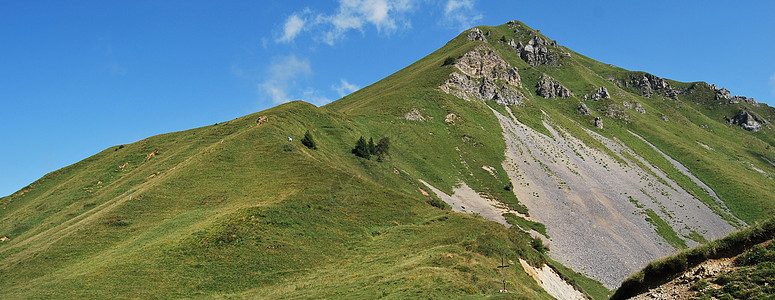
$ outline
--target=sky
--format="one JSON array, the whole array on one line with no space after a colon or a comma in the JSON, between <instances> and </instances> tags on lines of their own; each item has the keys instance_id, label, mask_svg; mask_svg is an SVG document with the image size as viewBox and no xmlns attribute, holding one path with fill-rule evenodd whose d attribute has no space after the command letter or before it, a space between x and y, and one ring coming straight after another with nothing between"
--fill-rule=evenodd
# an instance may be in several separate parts
<instances>
[{"instance_id":1,"label":"sky","mask_svg":"<svg viewBox=\"0 0 775 300\"><path fill-rule=\"evenodd\" d=\"M388 76L436 50L467 28L480 25L499 25L515 18L575 51L605 63L681 81L705 81L775 107L775 12L775 1L534 1L434 0L225 1L8 1L0 8L0 196L9 195L50 172L80 161L111 146L132 143L157 134L189 129L226 121L298 99L321 106Z\"/></svg>"}]
</instances>

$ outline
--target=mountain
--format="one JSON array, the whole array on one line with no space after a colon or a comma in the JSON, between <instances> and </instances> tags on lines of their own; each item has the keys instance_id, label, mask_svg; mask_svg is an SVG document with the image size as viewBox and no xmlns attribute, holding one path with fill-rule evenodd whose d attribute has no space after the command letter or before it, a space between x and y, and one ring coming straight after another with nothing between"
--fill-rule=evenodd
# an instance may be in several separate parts
<instances>
[{"instance_id":1,"label":"mountain","mask_svg":"<svg viewBox=\"0 0 775 300\"><path fill-rule=\"evenodd\" d=\"M604 64L570 50L519 21L496 26L481 26L465 31L437 51L386 78L321 108L298 100L224 123L151 137L132 144L116 146L55 172L0 200L0 279L3 298L209 297L292 298L394 298L488 296L539 298L604 298L628 276L653 260L728 234L773 214L775 135L769 125L775 116L773 108L704 82L684 83ZM379 156L365 141L381 145ZM361 148L352 151L362 136ZM498 294L505 284L509 293Z\"/></svg>"}]
</instances>

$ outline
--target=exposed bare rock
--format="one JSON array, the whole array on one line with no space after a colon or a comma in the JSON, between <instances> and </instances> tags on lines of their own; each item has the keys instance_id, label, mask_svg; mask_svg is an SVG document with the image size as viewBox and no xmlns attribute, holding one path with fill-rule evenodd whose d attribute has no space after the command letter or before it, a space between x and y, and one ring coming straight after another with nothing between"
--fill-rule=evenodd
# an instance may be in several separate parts
<instances>
[{"instance_id":1,"label":"exposed bare rock","mask_svg":"<svg viewBox=\"0 0 775 300\"><path fill-rule=\"evenodd\" d=\"M457 115L453 113L450 113L445 116L445 122L449 124L454 124L455 120L457 119Z\"/></svg>"},{"instance_id":2,"label":"exposed bare rock","mask_svg":"<svg viewBox=\"0 0 775 300\"><path fill-rule=\"evenodd\" d=\"M642 114L645 114L646 112L645 107L644 109L641 103L635 103L635 105L634 109L638 112Z\"/></svg>"},{"instance_id":3,"label":"exposed bare rock","mask_svg":"<svg viewBox=\"0 0 775 300\"><path fill-rule=\"evenodd\" d=\"M736 95L729 99L729 104L746 103L750 104L754 106L759 106L759 103L752 98L748 98L744 96L740 96Z\"/></svg>"},{"instance_id":4,"label":"exposed bare rock","mask_svg":"<svg viewBox=\"0 0 775 300\"><path fill-rule=\"evenodd\" d=\"M717 100L727 100L731 99L731 95L730 91L724 88L719 89L716 85L711 85L711 89L712 88L716 91L715 98Z\"/></svg>"},{"instance_id":5,"label":"exposed bare rock","mask_svg":"<svg viewBox=\"0 0 775 300\"><path fill-rule=\"evenodd\" d=\"M400 118L413 121L424 121L426 120L416 108L413 108L412 110L408 112L402 117Z\"/></svg>"},{"instance_id":6,"label":"exposed bare rock","mask_svg":"<svg viewBox=\"0 0 775 300\"><path fill-rule=\"evenodd\" d=\"M483 45L479 45L474 50L470 51L457 60L454 65L463 73L472 77L484 77L492 79L497 79L504 80L513 86L521 87L521 80L517 68L513 67L496 53L488 46Z\"/></svg>"},{"instance_id":7,"label":"exposed bare rock","mask_svg":"<svg viewBox=\"0 0 775 300\"><path fill-rule=\"evenodd\" d=\"M594 120L594 123L595 127L602 129L604 128L603 122L601 118L600 117L596 117Z\"/></svg>"},{"instance_id":8,"label":"exposed bare rock","mask_svg":"<svg viewBox=\"0 0 775 300\"><path fill-rule=\"evenodd\" d=\"M467 35L467 39L471 41L479 41L488 42L483 32L478 28L474 28L470 30L469 31Z\"/></svg>"},{"instance_id":9,"label":"exposed bare rock","mask_svg":"<svg viewBox=\"0 0 775 300\"><path fill-rule=\"evenodd\" d=\"M517 68L513 67L496 53L487 45L479 45L473 50L465 54L453 64L462 74L458 72L451 73L449 79L439 88L443 91L469 101L476 100L483 101L492 100L501 105L520 105L525 97L516 87L521 87L521 80Z\"/></svg>"},{"instance_id":10,"label":"exposed bare rock","mask_svg":"<svg viewBox=\"0 0 775 300\"><path fill-rule=\"evenodd\" d=\"M725 88L720 88L714 84L709 86L715 91L715 100L727 100L729 104L747 103L755 106L759 106L759 103L753 98L748 98L744 96L740 96L738 95L732 96L730 91Z\"/></svg>"},{"instance_id":11,"label":"exposed bare rock","mask_svg":"<svg viewBox=\"0 0 775 300\"><path fill-rule=\"evenodd\" d=\"M668 81L662 78L647 73L640 77L632 77L628 80L624 80L623 82L617 82L617 84L621 86L638 88L642 91L642 95L646 97L650 97L655 94L673 100L678 100L679 91L670 85Z\"/></svg>"},{"instance_id":12,"label":"exposed bare rock","mask_svg":"<svg viewBox=\"0 0 775 300\"><path fill-rule=\"evenodd\" d=\"M542 74L537 85L536 84L537 89L536 93L540 96L546 98L567 98L573 96L572 92L561 84L556 80L550 76L546 74Z\"/></svg>"},{"instance_id":13,"label":"exposed bare rock","mask_svg":"<svg viewBox=\"0 0 775 300\"><path fill-rule=\"evenodd\" d=\"M766 121L755 115L745 110L742 110L730 120L727 117L727 122L740 126L744 129L749 131L756 132L761 131L762 125L766 123Z\"/></svg>"},{"instance_id":14,"label":"exposed bare rock","mask_svg":"<svg viewBox=\"0 0 775 300\"><path fill-rule=\"evenodd\" d=\"M610 98L611 98L610 94L605 86L602 86L596 90L590 97L590 99L596 101L601 99Z\"/></svg>"},{"instance_id":15,"label":"exposed bare rock","mask_svg":"<svg viewBox=\"0 0 775 300\"><path fill-rule=\"evenodd\" d=\"M500 89L495 95L493 99L497 104L502 105L518 105L522 104L522 101L525 97L520 91L509 85L503 85Z\"/></svg>"},{"instance_id":16,"label":"exposed bare rock","mask_svg":"<svg viewBox=\"0 0 775 300\"><path fill-rule=\"evenodd\" d=\"M513 41L509 43L517 52L523 60L532 66L550 64L556 62L557 58L552 53L548 47L557 47L556 42L551 42L537 35L524 44L521 41L515 44Z\"/></svg>"},{"instance_id":17,"label":"exposed bare rock","mask_svg":"<svg viewBox=\"0 0 775 300\"><path fill-rule=\"evenodd\" d=\"M581 103L581 105L576 109L577 111L577 113L584 115L590 115L591 113L591 111L585 103Z\"/></svg>"},{"instance_id":18,"label":"exposed bare rock","mask_svg":"<svg viewBox=\"0 0 775 300\"><path fill-rule=\"evenodd\" d=\"M615 119L624 120L625 122L629 122L629 116L626 111L625 107L615 104L611 104L606 107L605 111L605 115L610 118Z\"/></svg>"}]
</instances>

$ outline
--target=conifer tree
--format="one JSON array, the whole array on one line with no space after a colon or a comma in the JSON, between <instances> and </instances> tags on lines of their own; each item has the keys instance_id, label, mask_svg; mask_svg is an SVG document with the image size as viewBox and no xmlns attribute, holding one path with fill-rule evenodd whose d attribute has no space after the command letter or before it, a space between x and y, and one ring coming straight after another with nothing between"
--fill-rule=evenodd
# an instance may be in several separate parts
<instances>
[{"instance_id":1,"label":"conifer tree","mask_svg":"<svg viewBox=\"0 0 775 300\"><path fill-rule=\"evenodd\" d=\"M304 136L301 141L302 144L310 149L317 149L316 143L315 142L309 130L307 130Z\"/></svg>"},{"instance_id":2,"label":"conifer tree","mask_svg":"<svg viewBox=\"0 0 775 300\"><path fill-rule=\"evenodd\" d=\"M363 139L362 135L356 143L355 148L351 150L355 155L369 160L371 155L368 148L368 145L364 138Z\"/></svg>"}]
</instances>

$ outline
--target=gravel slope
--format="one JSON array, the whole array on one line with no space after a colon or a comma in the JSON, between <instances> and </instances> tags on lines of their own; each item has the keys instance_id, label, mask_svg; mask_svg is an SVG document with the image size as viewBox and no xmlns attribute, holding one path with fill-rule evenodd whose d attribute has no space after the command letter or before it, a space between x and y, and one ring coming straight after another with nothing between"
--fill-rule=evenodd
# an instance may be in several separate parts
<instances>
[{"instance_id":1,"label":"gravel slope","mask_svg":"<svg viewBox=\"0 0 775 300\"><path fill-rule=\"evenodd\" d=\"M589 147L567 133L555 130L550 124L545 124L553 136L546 136L520 123L509 110L509 117L493 111L499 119L507 146L506 159L503 164L515 187L514 191L520 202L527 206L533 219L545 224L550 238L550 255L560 262L601 282L608 288L615 288L625 278L642 267L651 260L676 252L645 219L645 209L652 209L682 237L696 231L707 239L720 238L735 229L698 200L683 190L658 169L650 167L656 177L632 162L621 164L607 154ZM590 133L615 153L627 152L638 160L645 161L621 143ZM692 246L697 242L686 239L687 245Z\"/></svg>"}]
</instances>

